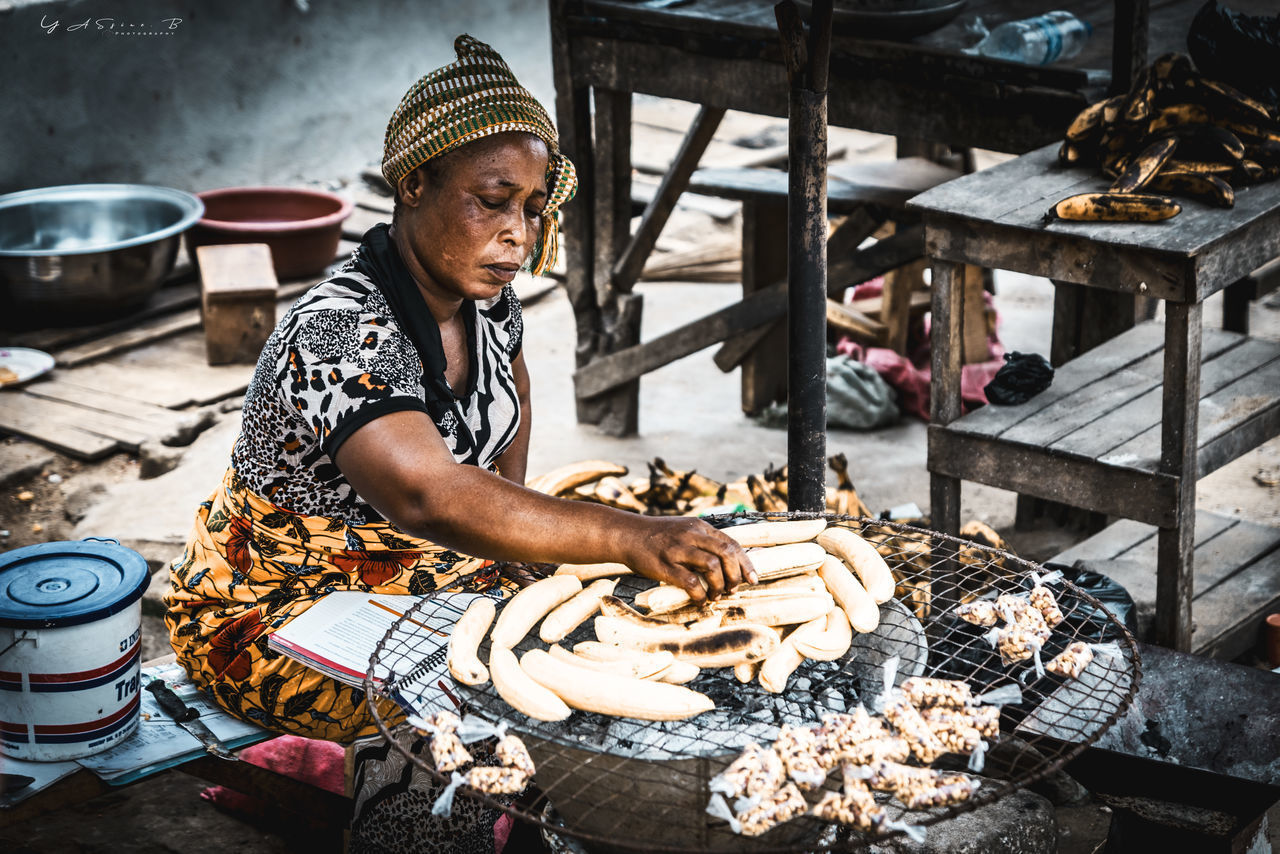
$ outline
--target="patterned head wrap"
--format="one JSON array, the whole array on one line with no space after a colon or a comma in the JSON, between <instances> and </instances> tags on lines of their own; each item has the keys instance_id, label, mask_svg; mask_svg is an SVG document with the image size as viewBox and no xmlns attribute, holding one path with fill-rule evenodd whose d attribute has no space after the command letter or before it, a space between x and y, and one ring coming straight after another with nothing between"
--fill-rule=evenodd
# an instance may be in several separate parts
<instances>
[{"instance_id":1,"label":"patterned head wrap","mask_svg":"<svg viewBox=\"0 0 1280 854\"><path fill-rule=\"evenodd\" d=\"M534 134L545 142L550 154L546 179L549 197L542 216L542 231L529 260L534 274L542 274L554 264L558 249L558 209L572 198L578 185L573 164L559 152L557 131L545 109L519 82L499 54L485 44L464 33L455 39L456 62L431 72L415 83L399 104L387 126L381 172L394 189L407 174L429 160L465 144L496 133L519 131Z\"/></svg>"}]
</instances>

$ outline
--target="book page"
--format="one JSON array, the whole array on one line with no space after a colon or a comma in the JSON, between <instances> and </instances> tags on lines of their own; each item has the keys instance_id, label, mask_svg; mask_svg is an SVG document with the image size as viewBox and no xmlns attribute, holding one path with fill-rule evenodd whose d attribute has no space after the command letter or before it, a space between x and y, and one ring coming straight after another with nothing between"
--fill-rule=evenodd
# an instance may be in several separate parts
<instances>
[{"instance_id":1,"label":"book page","mask_svg":"<svg viewBox=\"0 0 1280 854\"><path fill-rule=\"evenodd\" d=\"M467 593L438 594L410 618L402 621L395 634L388 638L388 631L424 597L374 594L357 591L341 591L327 595L301 615L270 636L269 645L278 651L349 684L361 686L374 651L383 643L379 666L372 674L374 680L383 681L391 674L398 675L397 683L411 683L416 686L436 686L440 679L448 679L446 658L448 639L454 625L471 601L483 594Z\"/></svg>"}]
</instances>

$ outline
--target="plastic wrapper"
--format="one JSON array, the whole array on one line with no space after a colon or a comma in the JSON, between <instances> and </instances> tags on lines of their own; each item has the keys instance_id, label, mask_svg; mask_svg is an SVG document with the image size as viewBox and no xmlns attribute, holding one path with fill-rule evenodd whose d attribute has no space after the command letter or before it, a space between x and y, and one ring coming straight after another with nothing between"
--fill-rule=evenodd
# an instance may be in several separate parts
<instances>
[{"instance_id":1,"label":"plastic wrapper","mask_svg":"<svg viewBox=\"0 0 1280 854\"><path fill-rule=\"evenodd\" d=\"M906 758L896 755L902 750L909 750L905 742L891 733L880 719L871 717L860 705L853 714L832 714L824 716L817 732L822 753L823 763L827 768L844 761L865 762L875 758L895 759Z\"/></svg>"},{"instance_id":2,"label":"plastic wrapper","mask_svg":"<svg viewBox=\"0 0 1280 854\"><path fill-rule=\"evenodd\" d=\"M413 715L407 722L416 729L430 736L430 749L435 767L442 773L449 773L473 762L473 758L458 735L459 719L454 713L442 711L426 720Z\"/></svg>"},{"instance_id":3,"label":"plastic wrapper","mask_svg":"<svg viewBox=\"0 0 1280 854\"><path fill-rule=\"evenodd\" d=\"M846 785L843 793L827 792L813 809L812 814L821 819L851 826L864 831L871 831L883 825L887 817L884 807L877 804L871 792L861 780L854 780L852 786Z\"/></svg>"},{"instance_id":4,"label":"plastic wrapper","mask_svg":"<svg viewBox=\"0 0 1280 854\"><path fill-rule=\"evenodd\" d=\"M972 716L964 712L940 709L927 709L921 711L921 715L934 735L943 745L947 752L968 756L982 743L982 734L973 724Z\"/></svg>"},{"instance_id":5,"label":"plastic wrapper","mask_svg":"<svg viewBox=\"0 0 1280 854\"><path fill-rule=\"evenodd\" d=\"M741 824L731 810L724 796L718 792L711 796L706 811L707 815L725 820L734 834L742 834Z\"/></svg>"},{"instance_id":6,"label":"plastic wrapper","mask_svg":"<svg viewBox=\"0 0 1280 854\"><path fill-rule=\"evenodd\" d=\"M985 628L994 626L1000 620L1000 612L992 600L979 599L957 606L955 610L956 616L968 623Z\"/></svg>"},{"instance_id":7,"label":"plastic wrapper","mask_svg":"<svg viewBox=\"0 0 1280 854\"><path fill-rule=\"evenodd\" d=\"M774 749L761 747L758 743L750 743L744 750L742 754L721 773L710 781L710 790L730 798L756 798L776 791L785 783L787 774L785 764Z\"/></svg>"},{"instance_id":8,"label":"plastic wrapper","mask_svg":"<svg viewBox=\"0 0 1280 854\"><path fill-rule=\"evenodd\" d=\"M1060 608L1056 597L1050 589L1043 584L1039 584L1030 591L1029 598L1030 604L1040 612L1046 623L1051 628L1056 627L1063 622L1064 616Z\"/></svg>"},{"instance_id":9,"label":"plastic wrapper","mask_svg":"<svg viewBox=\"0 0 1280 854\"><path fill-rule=\"evenodd\" d=\"M1078 678L1093 660L1094 654L1089 645L1083 642L1076 641L1068 645L1066 649L1049 661L1045 666L1046 671L1071 679Z\"/></svg>"},{"instance_id":10,"label":"plastic wrapper","mask_svg":"<svg viewBox=\"0 0 1280 854\"><path fill-rule=\"evenodd\" d=\"M846 784L852 779L865 775L865 783L872 789L894 793L901 791L911 791L916 789L931 788L940 774L932 769L910 766L895 762L881 761L862 767L866 770L860 773L857 766L846 766Z\"/></svg>"},{"instance_id":11,"label":"plastic wrapper","mask_svg":"<svg viewBox=\"0 0 1280 854\"><path fill-rule=\"evenodd\" d=\"M489 794L517 794L525 789L529 781L529 775L518 769L509 767L480 766L469 769L465 778L468 786L482 792Z\"/></svg>"},{"instance_id":12,"label":"plastic wrapper","mask_svg":"<svg viewBox=\"0 0 1280 854\"><path fill-rule=\"evenodd\" d=\"M754 807L738 814L737 818L741 826L741 834L748 836L757 836L786 821L803 814L807 811L808 805L800 791L794 783L787 783L783 788L764 798Z\"/></svg>"},{"instance_id":13,"label":"plastic wrapper","mask_svg":"<svg viewBox=\"0 0 1280 854\"><path fill-rule=\"evenodd\" d=\"M455 771L452 776L450 781L432 806L432 815L445 818L451 817L452 808L457 788L467 783L466 777Z\"/></svg>"},{"instance_id":14,"label":"plastic wrapper","mask_svg":"<svg viewBox=\"0 0 1280 854\"><path fill-rule=\"evenodd\" d=\"M895 795L910 809L914 810L953 805L968 799L979 786L979 781L960 774L939 776L931 785L909 786L904 790L895 791Z\"/></svg>"},{"instance_id":15,"label":"plastic wrapper","mask_svg":"<svg viewBox=\"0 0 1280 854\"><path fill-rule=\"evenodd\" d=\"M907 742L913 755L923 763L930 763L945 752L944 746L937 738L914 706L904 698L895 698L886 705L884 715Z\"/></svg>"},{"instance_id":16,"label":"plastic wrapper","mask_svg":"<svg viewBox=\"0 0 1280 854\"><path fill-rule=\"evenodd\" d=\"M824 757L822 747L816 730L812 728L783 725L773 747L785 766L788 777L803 789L807 790L819 787L826 778L829 767Z\"/></svg>"},{"instance_id":17,"label":"plastic wrapper","mask_svg":"<svg viewBox=\"0 0 1280 854\"><path fill-rule=\"evenodd\" d=\"M956 680L922 677L911 677L904 681L901 687L904 697L919 709L938 707L961 708L971 703L973 698L969 685L961 680Z\"/></svg>"},{"instance_id":18,"label":"plastic wrapper","mask_svg":"<svg viewBox=\"0 0 1280 854\"><path fill-rule=\"evenodd\" d=\"M1049 626L1040 610L1032 605L1028 599L1010 594L1002 594L997 600L997 605L1007 623L1006 629L1018 629L1038 637L1042 643L1050 637Z\"/></svg>"},{"instance_id":19,"label":"plastic wrapper","mask_svg":"<svg viewBox=\"0 0 1280 854\"><path fill-rule=\"evenodd\" d=\"M498 743L495 749L495 757L505 767L519 771L530 778L536 771L533 761L526 747L520 738L514 735L505 735Z\"/></svg>"}]
</instances>

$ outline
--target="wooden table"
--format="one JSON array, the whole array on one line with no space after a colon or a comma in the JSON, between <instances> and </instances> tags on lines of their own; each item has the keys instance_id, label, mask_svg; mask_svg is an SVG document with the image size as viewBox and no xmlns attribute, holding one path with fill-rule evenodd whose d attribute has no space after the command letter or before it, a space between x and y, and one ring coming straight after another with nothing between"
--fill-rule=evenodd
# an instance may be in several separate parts
<instances>
[{"instance_id":1,"label":"wooden table","mask_svg":"<svg viewBox=\"0 0 1280 854\"><path fill-rule=\"evenodd\" d=\"M1057 201L1074 193L1105 189L1108 180L1087 170L1061 168L1055 164L1056 146L1050 145L978 174L966 176L918 196L909 204L924 216L926 252L933 260L933 382L928 454L933 525L946 533L959 530L961 480L970 480L1157 526L1156 642L1184 651L1190 650L1195 481L1280 432L1280 345L1225 331L1202 332L1202 301L1280 254L1280 181L1238 190L1235 208L1226 211L1185 200L1181 214L1160 224L1042 222L1043 214ZM1162 299L1166 322L1142 324L1060 367L1050 388L1018 407L989 406L960 418L960 288L955 285L964 263L1016 271L1098 289ZM1255 594L1275 598L1279 580L1272 579Z\"/></svg>"},{"instance_id":2,"label":"wooden table","mask_svg":"<svg viewBox=\"0 0 1280 854\"><path fill-rule=\"evenodd\" d=\"M557 114L562 147L579 168L580 189L563 222L569 264L566 286L576 316L578 369L639 345L641 301L632 290L647 255L726 109L786 117L788 90L771 0L697 0L668 8L653 0L551 0L551 19ZM1048 8L1038 0L970 0L961 17L937 31L904 42L861 39L837 32L831 51L828 119L832 125L889 134L903 139L1021 153L1054 140L1082 106L1104 94L1113 79L1122 88L1148 56L1185 48L1186 30L1201 0L1065 0L1054 7L1069 9L1094 26L1095 34L1079 57L1045 69L965 55L959 49L972 40L964 31L964 20L979 14L988 27L1042 13ZM631 233L631 93L643 93L695 102L704 108L634 237ZM577 418L618 436L636 432L638 379L612 380L606 391L599 390L604 371L597 371L577 392ZM1262 12L1264 0L1240 0L1233 8ZM741 332L741 320L726 328L726 336Z\"/></svg>"}]
</instances>

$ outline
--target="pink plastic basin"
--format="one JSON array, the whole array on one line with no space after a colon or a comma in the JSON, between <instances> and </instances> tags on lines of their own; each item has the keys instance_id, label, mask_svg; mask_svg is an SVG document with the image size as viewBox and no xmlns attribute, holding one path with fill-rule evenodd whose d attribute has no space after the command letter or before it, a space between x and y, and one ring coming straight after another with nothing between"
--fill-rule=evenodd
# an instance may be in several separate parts
<instances>
[{"instance_id":1,"label":"pink plastic basin","mask_svg":"<svg viewBox=\"0 0 1280 854\"><path fill-rule=\"evenodd\" d=\"M236 243L265 243L270 247L277 279L286 280L323 272L335 260L343 221L352 213L353 203L336 195L318 190L276 187L235 187L208 191L196 194L205 204L205 215L187 233L188 246L195 263L195 248L202 245Z\"/></svg>"}]
</instances>

